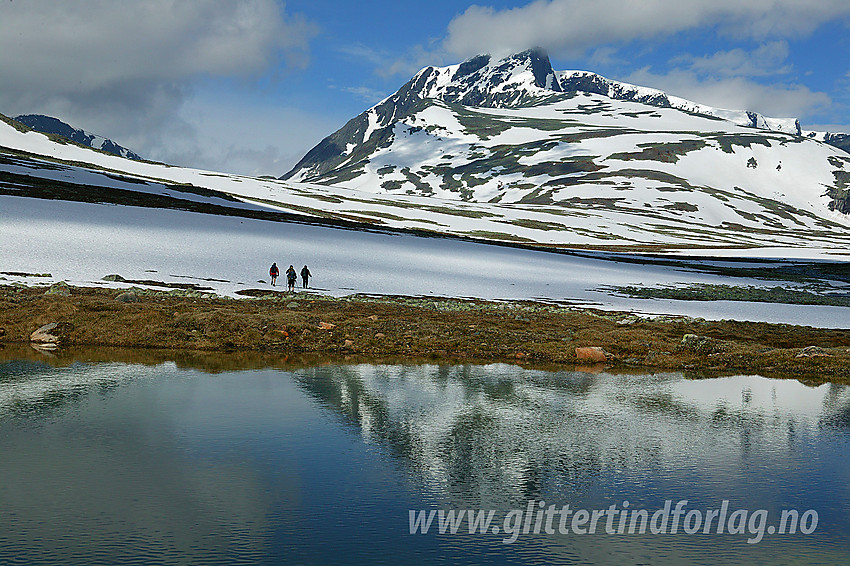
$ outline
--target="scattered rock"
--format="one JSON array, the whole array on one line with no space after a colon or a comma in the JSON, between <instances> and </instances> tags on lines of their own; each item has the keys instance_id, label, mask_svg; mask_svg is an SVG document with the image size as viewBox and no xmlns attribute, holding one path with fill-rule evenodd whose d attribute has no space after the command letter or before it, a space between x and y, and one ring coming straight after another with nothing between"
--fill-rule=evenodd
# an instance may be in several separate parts
<instances>
[{"instance_id":1,"label":"scattered rock","mask_svg":"<svg viewBox=\"0 0 850 566\"><path fill-rule=\"evenodd\" d=\"M124 282L125 280L123 277L117 274L111 274L102 278L103 281L118 282Z\"/></svg>"},{"instance_id":2,"label":"scattered rock","mask_svg":"<svg viewBox=\"0 0 850 566\"><path fill-rule=\"evenodd\" d=\"M375 338L384 338L386 334L379 332L375 334Z\"/></svg>"},{"instance_id":3,"label":"scattered rock","mask_svg":"<svg viewBox=\"0 0 850 566\"><path fill-rule=\"evenodd\" d=\"M346 348L350 348L352 347L354 343L353 340L349 339L346 339L344 342L344 347Z\"/></svg>"},{"instance_id":4,"label":"scattered rock","mask_svg":"<svg viewBox=\"0 0 850 566\"><path fill-rule=\"evenodd\" d=\"M58 327L58 323L53 322L44 325L31 333L30 340L33 342L43 344L52 344L57 345L60 339L57 335L50 333Z\"/></svg>"},{"instance_id":5,"label":"scattered rock","mask_svg":"<svg viewBox=\"0 0 850 566\"><path fill-rule=\"evenodd\" d=\"M717 353L719 349L717 341L711 338L694 334L685 334L680 343L680 347L694 353L702 355L707 355Z\"/></svg>"},{"instance_id":6,"label":"scattered rock","mask_svg":"<svg viewBox=\"0 0 850 566\"><path fill-rule=\"evenodd\" d=\"M831 357L831 355L825 350L817 346L809 346L802 349L800 353L796 356L797 358L810 357Z\"/></svg>"},{"instance_id":7,"label":"scattered rock","mask_svg":"<svg viewBox=\"0 0 850 566\"><path fill-rule=\"evenodd\" d=\"M3 271L2 274L5 275L20 277L31 277L46 278L50 278L53 276L49 273L33 273L23 272L7 271Z\"/></svg>"},{"instance_id":8,"label":"scattered rock","mask_svg":"<svg viewBox=\"0 0 850 566\"><path fill-rule=\"evenodd\" d=\"M376 321L378 320L378 316L376 315L371 315L367 317L369 320Z\"/></svg>"},{"instance_id":9,"label":"scattered rock","mask_svg":"<svg viewBox=\"0 0 850 566\"><path fill-rule=\"evenodd\" d=\"M334 328L337 326L334 324L325 322L321 321L323 322L319 322L318 328L324 330L329 330Z\"/></svg>"},{"instance_id":10,"label":"scattered rock","mask_svg":"<svg viewBox=\"0 0 850 566\"><path fill-rule=\"evenodd\" d=\"M577 347L575 351L577 359L581 361L598 362L606 362L609 354L600 347Z\"/></svg>"},{"instance_id":11,"label":"scattered rock","mask_svg":"<svg viewBox=\"0 0 850 566\"><path fill-rule=\"evenodd\" d=\"M61 281L52 285L45 294L47 295L66 296L70 296L71 292L70 288L66 282Z\"/></svg>"},{"instance_id":12,"label":"scattered rock","mask_svg":"<svg viewBox=\"0 0 850 566\"><path fill-rule=\"evenodd\" d=\"M116 301L124 303L135 303L140 301L139 296L133 291L129 291L118 294L115 298Z\"/></svg>"},{"instance_id":13,"label":"scattered rock","mask_svg":"<svg viewBox=\"0 0 850 566\"><path fill-rule=\"evenodd\" d=\"M5 328L0 328L0 339L1 339L6 336L6 332Z\"/></svg>"},{"instance_id":14,"label":"scattered rock","mask_svg":"<svg viewBox=\"0 0 850 566\"><path fill-rule=\"evenodd\" d=\"M287 304L286 307L290 309L296 309L299 307L299 303L294 301Z\"/></svg>"}]
</instances>

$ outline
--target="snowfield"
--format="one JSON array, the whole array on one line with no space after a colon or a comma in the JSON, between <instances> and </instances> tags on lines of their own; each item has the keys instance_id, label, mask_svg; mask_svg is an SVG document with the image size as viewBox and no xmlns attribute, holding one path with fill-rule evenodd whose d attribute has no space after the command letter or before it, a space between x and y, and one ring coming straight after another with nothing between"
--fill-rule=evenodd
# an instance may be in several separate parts
<instances>
[{"instance_id":1,"label":"snowfield","mask_svg":"<svg viewBox=\"0 0 850 566\"><path fill-rule=\"evenodd\" d=\"M840 328L850 327L850 308L734 302L650 301L613 296L599 288L603 286L707 283L773 286L775 282L725 277L692 270L648 263L623 263L608 255L577 256L443 239L375 233L176 211L43 200L5 196L0 198L0 272L51 273L50 278L3 275L4 283L16 281L45 285L62 279L73 285L124 288L130 285L103 281L104 276L116 273L127 279L200 284L219 294L233 296L242 289L274 289L268 284L267 269L274 260L282 269L307 264L314 275L313 284L321 292L340 296L355 293L545 300L651 314L679 314L710 319L737 319Z\"/></svg>"}]
</instances>

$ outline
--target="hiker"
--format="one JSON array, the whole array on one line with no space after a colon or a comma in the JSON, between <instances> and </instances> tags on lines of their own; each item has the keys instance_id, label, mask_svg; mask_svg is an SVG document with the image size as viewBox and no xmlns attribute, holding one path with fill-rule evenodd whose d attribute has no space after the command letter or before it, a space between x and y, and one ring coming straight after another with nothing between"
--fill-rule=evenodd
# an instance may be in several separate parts
<instances>
[{"instance_id":1,"label":"hiker","mask_svg":"<svg viewBox=\"0 0 850 566\"><path fill-rule=\"evenodd\" d=\"M290 265L286 272L288 286L288 290L293 291L296 283L297 275L293 265Z\"/></svg>"},{"instance_id":2,"label":"hiker","mask_svg":"<svg viewBox=\"0 0 850 566\"><path fill-rule=\"evenodd\" d=\"M300 273L302 280L303 289L308 287L309 278L312 274L311 273L306 265L305 264L300 272Z\"/></svg>"},{"instance_id":3,"label":"hiker","mask_svg":"<svg viewBox=\"0 0 850 566\"><path fill-rule=\"evenodd\" d=\"M269 274L271 279L271 283L274 287L277 277L279 276L279 269L274 261L269 270Z\"/></svg>"}]
</instances>

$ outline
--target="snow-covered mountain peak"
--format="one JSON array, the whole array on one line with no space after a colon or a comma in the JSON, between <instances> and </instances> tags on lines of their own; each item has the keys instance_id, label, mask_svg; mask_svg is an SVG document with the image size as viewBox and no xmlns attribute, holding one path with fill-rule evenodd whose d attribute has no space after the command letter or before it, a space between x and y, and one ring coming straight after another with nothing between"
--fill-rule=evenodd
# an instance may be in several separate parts
<instances>
[{"instance_id":1,"label":"snow-covered mountain peak","mask_svg":"<svg viewBox=\"0 0 850 566\"><path fill-rule=\"evenodd\" d=\"M513 107L538 97L561 91L561 87L547 55L541 48L535 48L497 60L486 54L479 55L459 64L443 67L426 67L411 79L414 89L421 98L429 98L470 106L493 107Z\"/></svg>"},{"instance_id":2,"label":"snow-covered mountain peak","mask_svg":"<svg viewBox=\"0 0 850 566\"><path fill-rule=\"evenodd\" d=\"M672 108L699 115L727 120L737 125L801 135L801 126L796 118L771 118L750 110L730 110L718 108L669 95L661 90L613 80L593 72L581 70L554 71L545 50L535 48L497 60L486 54L478 55L459 64L442 67L429 66L421 70L400 91L406 90L422 99L433 99L475 107L512 108L528 104L537 104L560 92L571 96L580 93L599 94L615 100L624 100L664 108Z\"/></svg>"},{"instance_id":3,"label":"snow-covered mountain peak","mask_svg":"<svg viewBox=\"0 0 850 566\"><path fill-rule=\"evenodd\" d=\"M395 93L353 119L310 151L282 178L293 180L320 180L329 171L342 167L347 167L369 157L378 147L386 145L394 135L394 125L420 110L422 106L441 102L462 107L486 109L519 109L551 104L585 95L599 95L610 101L621 101L664 109L671 109L713 120L721 120L732 125L800 136L802 131L796 118L768 118L756 112L720 109L670 95L660 90L612 80L590 71L555 71L543 49L535 48L500 59L485 54L476 56L461 63L442 67L427 66L416 74ZM336 176L334 182L344 180Z\"/></svg>"}]
</instances>

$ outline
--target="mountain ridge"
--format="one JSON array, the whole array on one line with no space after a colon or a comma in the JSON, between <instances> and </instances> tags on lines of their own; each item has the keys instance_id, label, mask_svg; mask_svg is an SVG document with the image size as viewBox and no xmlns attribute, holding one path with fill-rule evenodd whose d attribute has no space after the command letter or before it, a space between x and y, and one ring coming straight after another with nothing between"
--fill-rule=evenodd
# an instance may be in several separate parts
<instances>
[{"instance_id":1,"label":"mountain ridge","mask_svg":"<svg viewBox=\"0 0 850 566\"><path fill-rule=\"evenodd\" d=\"M355 145L368 143L375 131L386 127L393 121L406 115L417 102L428 98L466 106L496 108L516 107L544 102L555 96L573 96L579 93L598 94L612 99L640 103L660 108L671 108L708 118L725 120L737 125L762 130L782 132L817 140L850 151L850 136L817 132L804 132L797 118L770 118L757 112L720 109L670 95L660 90L612 80L590 71L554 71L544 50L535 48L497 60L486 54L478 55L458 64L442 67L428 66L419 71L396 92L349 121L341 129L327 137L308 153L280 179L319 181L321 176L340 165ZM378 133L377 144L386 142L387 133Z\"/></svg>"},{"instance_id":2,"label":"mountain ridge","mask_svg":"<svg viewBox=\"0 0 850 566\"><path fill-rule=\"evenodd\" d=\"M97 149L132 160L144 160L141 156L109 139L70 125L56 118L39 114L17 115L14 120L31 128L36 131L48 134L59 135L79 144Z\"/></svg>"}]
</instances>

